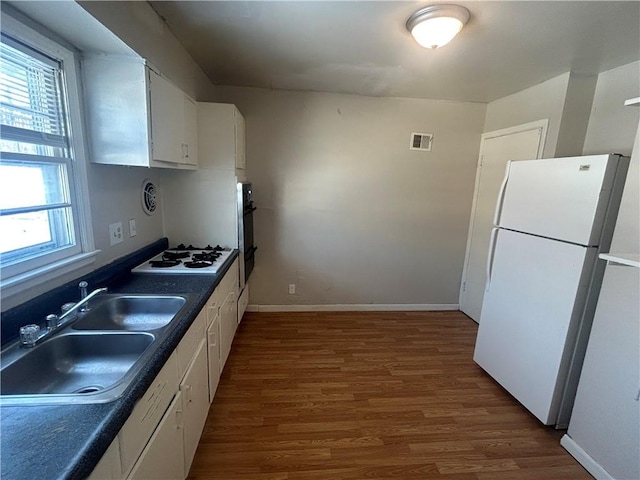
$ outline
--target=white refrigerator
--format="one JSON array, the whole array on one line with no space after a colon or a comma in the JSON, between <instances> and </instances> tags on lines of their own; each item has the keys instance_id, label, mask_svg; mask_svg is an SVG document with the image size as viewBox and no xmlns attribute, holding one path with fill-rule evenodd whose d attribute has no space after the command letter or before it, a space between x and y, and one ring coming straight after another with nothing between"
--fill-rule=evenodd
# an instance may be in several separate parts
<instances>
[{"instance_id":1,"label":"white refrigerator","mask_svg":"<svg viewBox=\"0 0 640 480\"><path fill-rule=\"evenodd\" d=\"M570 416L605 264L598 257L599 250L608 251L629 161L628 157L617 155L588 156L509 162L498 200L489 250L486 289L473 359L544 424L565 428Z\"/></svg>"}]
</instances>

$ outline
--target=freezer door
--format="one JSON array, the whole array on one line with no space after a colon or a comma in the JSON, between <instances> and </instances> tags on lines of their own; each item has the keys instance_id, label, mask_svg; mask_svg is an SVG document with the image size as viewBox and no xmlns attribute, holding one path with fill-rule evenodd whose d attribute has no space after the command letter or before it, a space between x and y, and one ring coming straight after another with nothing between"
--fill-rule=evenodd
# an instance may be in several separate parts
<instances>
[{"instance_id":1,"label":"freezer door","mask_svg":"<svg viewBox=\"0 0 640 480\"><path fill-rule=\"evenodd\" d=\"M599 245L600 237L619 160L619 155L596 155L590 156L520 161L510 162L506 184L498 206L497 224L501 227L584 245Z\"/></svg>"},{"instance_id":2,"label":"freezer door","mask_svg":"<svg viewBox=\"0 0 640 480\"><path fill-rule=\"evenodd\" d=\"M591 268L596 258L596 249L556 241L510 231L499 230L496 243L488 289L485 295L474 355L474 360L540 420L546 425L555 424L576 336L591 275Z\"/></svg>"}]
</instances>

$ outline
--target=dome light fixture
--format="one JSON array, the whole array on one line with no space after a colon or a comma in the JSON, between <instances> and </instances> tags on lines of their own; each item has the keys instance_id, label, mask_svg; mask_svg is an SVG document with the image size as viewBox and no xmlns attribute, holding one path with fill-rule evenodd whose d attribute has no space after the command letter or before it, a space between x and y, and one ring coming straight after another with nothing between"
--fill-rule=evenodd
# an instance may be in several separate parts
<instances>
[{"instance_id":1,"label":"dome light fixture","mask_svg":"<svg viewBox=\"0 0 640 480\"><path fill-rule=\"evenodd\" d=\"M426 48L436 49L447 44L455 37L470 18L470 14L468 10L462 6L445 4L447 5L434 5L428 6L419 10L409 17L406 23L406 28L420 45Z\"/></svg>"}]
</instances>

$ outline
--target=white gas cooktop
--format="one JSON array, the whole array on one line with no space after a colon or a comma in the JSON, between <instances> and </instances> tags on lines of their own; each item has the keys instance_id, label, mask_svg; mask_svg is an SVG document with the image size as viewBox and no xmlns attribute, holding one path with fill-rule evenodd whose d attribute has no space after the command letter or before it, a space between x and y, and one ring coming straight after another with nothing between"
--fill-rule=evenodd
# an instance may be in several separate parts
<instances>
[{"instance_id":1,"label":"white gas cooktop","mask_svg":"<svg viewBox=\"0 0 640 480\"><path fill-rule=\"evenodd\" d=\"M132 269L132 273L159 274L216 274L220 268L231 254L232 250L223 248L219 246L213 247L210 246L204 247L185 246L181 244L174 248L169 249L147 261Z\"/></svg>"}]
</instances>

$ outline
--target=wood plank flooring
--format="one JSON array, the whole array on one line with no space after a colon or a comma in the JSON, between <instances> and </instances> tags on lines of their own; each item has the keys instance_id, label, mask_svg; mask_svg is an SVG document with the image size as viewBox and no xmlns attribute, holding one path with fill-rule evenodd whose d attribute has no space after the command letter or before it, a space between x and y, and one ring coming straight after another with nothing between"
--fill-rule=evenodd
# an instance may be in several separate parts
<instances>
[{"instance_id":1,"label":"wood plank flooring","mask_svg":"<svg viewBox=\"0 0 640 480\"><path fill-rule=\"evenodd\" d=\"M256 480L437 479L460 480L553 479L591 479L590 475L558 444L563 433L543 426L471 360L478 326L460 312L319 313L247 313L240 326L188 478L192 480Z\"/></svg>"}]
</instances>

